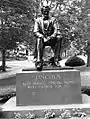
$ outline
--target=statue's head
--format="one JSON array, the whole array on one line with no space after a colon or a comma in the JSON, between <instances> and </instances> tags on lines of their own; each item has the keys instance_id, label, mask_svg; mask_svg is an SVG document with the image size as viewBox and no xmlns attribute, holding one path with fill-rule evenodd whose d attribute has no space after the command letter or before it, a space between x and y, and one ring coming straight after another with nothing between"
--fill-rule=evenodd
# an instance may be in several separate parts
<instances>
[{"instance_id":1,"label":"statue's head","mask_svg":"<svg viewBox=\"0 0 90 119\"><path fill-rule=\"evenodd\" d=\"M45 18L49 16L49 14L50 8L47 6L43 7L41 10L42 14L44 17Z\"/></svg>"},{"instance_id":2,"label":"statue's head","mask_svg":"<svg viewBox=\"0 0 90 119\"><path fill-rule=\"evenodd\" d=\"M42 16L43 14L44 18L48 18L49 17L50 7L51 4L49 0L49 2L45 0L44 0L42 4L41 8Z\"/></svg>"}]
</instances>

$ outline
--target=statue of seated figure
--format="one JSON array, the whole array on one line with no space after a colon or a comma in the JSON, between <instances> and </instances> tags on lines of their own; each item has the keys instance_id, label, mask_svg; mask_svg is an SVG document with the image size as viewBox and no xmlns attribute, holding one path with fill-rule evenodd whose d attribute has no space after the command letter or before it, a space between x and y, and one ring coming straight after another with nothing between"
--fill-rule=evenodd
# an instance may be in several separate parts
<instances>
[{"instance_id":1,"label":"statue of seated figure","mask_svg":"<svg viewBox=\"0 0 90 119\"><path fill-rule=\"evenodd\" d=\"M36 65L37 70L42 70L43 64L43 54L45 46L51 46L52 50L53 48L54 54L54 64L59 67L60 67L60 63L59 62L60 57L61 41L60 34L58 34L58 29L56 28L58 28L56 19L54 17L50 17L49 13L50 9L51 8L47 5L49 4L46 5L41 8L42 17L37 18L35 21L34 31L36 38L35 54L34 58L36 58L35 67Z\"/></svg>"}]
</instances>

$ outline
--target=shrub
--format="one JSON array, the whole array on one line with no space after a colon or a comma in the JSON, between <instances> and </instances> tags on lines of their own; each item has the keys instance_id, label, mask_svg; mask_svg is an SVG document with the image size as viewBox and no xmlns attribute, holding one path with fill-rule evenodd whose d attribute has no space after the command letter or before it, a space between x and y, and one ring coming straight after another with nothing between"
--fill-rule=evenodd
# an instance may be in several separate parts
<instances>
[{"instance_id":1,"label":"shrub","mask_svg":"<svg viewBox=\"0 0 90 119\"><path fill-rule=\"evenodd\" d=\"M66 66L72 66L72 67L85 65L85 64L84 60L79 57L75 56L71 56L73 57L68 58L66 62L65 63Z\"/></svg>"}]
</instances>

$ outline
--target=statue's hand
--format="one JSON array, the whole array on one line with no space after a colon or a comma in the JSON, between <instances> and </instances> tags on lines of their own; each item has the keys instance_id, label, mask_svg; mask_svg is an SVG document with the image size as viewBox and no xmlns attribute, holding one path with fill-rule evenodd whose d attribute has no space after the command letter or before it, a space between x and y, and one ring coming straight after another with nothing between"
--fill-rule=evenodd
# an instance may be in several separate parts
<instances>
[{"instance_id":1,"label":"statue's hand","mask_svg":"<svg viewBox=\"0 0 90 119\"><path fill-rule=\"evenodd\" d=\"M46 42L52 38L48 37L46 38L44 38L44 42Z\"/></svg>"},{"instance_id":2,"label":"statue's hand","mask_svg":"<svg viewBox=\"0 0 90 119\"><path fill-rule=\"evenodd\" d=\"M61 35L57 35L57 39L59 40L63 37Z\"/></svg>"},{"instance_id":3,"label":"statue's hand","mask_svg":"<svg viewBox=\"0 0 90 119\"><path fill-rule=\"evenodd\" d=\"M48 41L46 40L48 39L44 37L44 42Z\"/></svg>"},{"instance_id":4,"label":"statue's hand","mask_svg":"<svg viewBox=\"0 0 90 119\"><path fill-rule=\"evenodd\" d=\"M47 40L50 40L52 38L49 36L48 35Z\"/></svg>"}]
</instances>

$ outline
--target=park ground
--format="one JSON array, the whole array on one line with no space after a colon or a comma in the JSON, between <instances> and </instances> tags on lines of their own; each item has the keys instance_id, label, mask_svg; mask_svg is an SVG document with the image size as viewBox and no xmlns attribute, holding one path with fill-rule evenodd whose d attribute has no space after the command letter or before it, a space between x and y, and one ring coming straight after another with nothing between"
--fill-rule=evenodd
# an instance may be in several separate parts
<instances>
[{"instance_id":1,"label":"park ground","mask_svg":"<svg viewBox=\"0 0 90 119\"><path fill-rule=\"evenodd\" d=\"M35 64L33 62L33 56L32 56L30 57L26 60L22 60L20 61L16 60L12 61L6 61L6 65L7 69L6 67L6 72L4 72L0 71L0 85L2 81L2 80L13 75L17 75L15 74L22 71L22 69L27 68L34 68L35 66ZM65 63L67 59L64 59L60 61L61 67L64 67L65 65ZM81 58L85 61L86 64L87 62L87 57L85 56L78 56ZM1 60L0 62L0 66L2 64ZM90 73L88 72L87 72L88 74Z\"/></svg>"}]
</instances>

